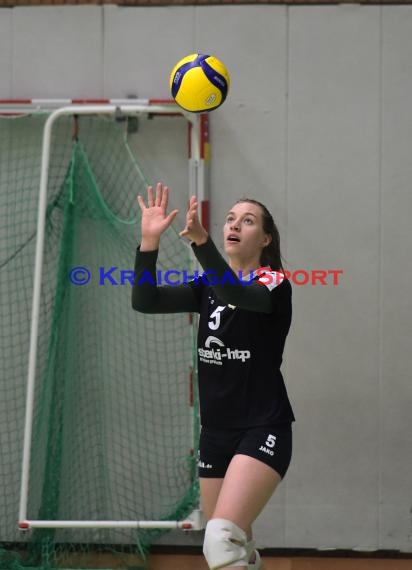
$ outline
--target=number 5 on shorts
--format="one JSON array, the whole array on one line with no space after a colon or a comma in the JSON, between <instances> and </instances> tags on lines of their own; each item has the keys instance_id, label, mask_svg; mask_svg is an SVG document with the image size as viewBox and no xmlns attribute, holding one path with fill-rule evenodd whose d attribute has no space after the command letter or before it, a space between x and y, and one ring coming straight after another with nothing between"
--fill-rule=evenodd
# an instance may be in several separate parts
<instances>
[{"instance_id":1,"label":"number 5 on shorts","mask_svg":"<svg viewBox=\"0 0 412 570\"><path fill-rule=\"evenodd\" d=\"M266 446L270 448L274 448L276 443L276 436L271 434L269 434L266 441Z\"/></svg>"}]
</instances>

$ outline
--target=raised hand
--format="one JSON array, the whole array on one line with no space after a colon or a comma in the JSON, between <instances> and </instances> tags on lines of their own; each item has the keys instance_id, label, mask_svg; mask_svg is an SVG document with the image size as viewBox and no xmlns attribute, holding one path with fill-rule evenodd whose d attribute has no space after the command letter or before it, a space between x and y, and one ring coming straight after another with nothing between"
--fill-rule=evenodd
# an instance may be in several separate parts
<instances>
[{"instance_id":1,"label":"raised hand","mask_svg":"<svg viewBox=\"0 0 412 570\"><path fill-rule=\"evenodd\" d=\"M192 196L190 199L188 210L186 216L186 225L184 229L179 233L180 237L186 237L192 241L196 243L196 245L200 245L206 242L208 238L208 234L201 224L198 217L197 210L198 205L196 197Z\"/></svg>"},{"instance_id":2,"label":"raised hand","mask_svg":"<svg viewBox=\"0 0 412 570\"><path fill-rule=\"evenodd\" d=\"M169 194L169 188L159 182L156 186L155 197L152 186L147 187L147 207L141 195L138 196L138 203L142 212L141 225L141 230L142 238L140 248L141 251L148 251L158 249L161 236L172 223L178 212L176 209L167 214L167 210Z\"/></svg>"}]
</instances>

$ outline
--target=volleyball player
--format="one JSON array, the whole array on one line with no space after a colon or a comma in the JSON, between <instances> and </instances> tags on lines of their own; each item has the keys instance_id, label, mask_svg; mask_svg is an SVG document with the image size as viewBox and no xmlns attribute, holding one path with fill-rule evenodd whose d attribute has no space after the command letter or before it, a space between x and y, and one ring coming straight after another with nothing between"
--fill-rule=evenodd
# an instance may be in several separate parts
<instances>
[{"instance_id":1,"label":"volleyball player","mask_svg":"<svg viewBox=\"0 0 412 570\"><path fill-rule=\"evenodd\" d=\"M159 182L154 193L152 186L148 188L147 206L141 195L138 199L142 214L141 227L142 239L136 253L132 305L135 310L147 313L199 312L198 349L198 369L201 430L199 446L198 466L202 506L207 521L203 551L210 569L261 569L260 557L252 538L252 525L286 473L291 459L293 413L280 369L285 341L291 322L291 284L283 278L278 231L271 215L264 206L255 200L243 199L234 204L227 215L223 230L225 252L230 262L225 261L198 219L196 197L191 198L186 216L186 225L180 235L188 238L204 273L189 283L156 286L156 263L161 236L175 218L177 210L167 213L169 189ZM149 272L153 281L141 277Z\"/></svg>"}]
</instances>

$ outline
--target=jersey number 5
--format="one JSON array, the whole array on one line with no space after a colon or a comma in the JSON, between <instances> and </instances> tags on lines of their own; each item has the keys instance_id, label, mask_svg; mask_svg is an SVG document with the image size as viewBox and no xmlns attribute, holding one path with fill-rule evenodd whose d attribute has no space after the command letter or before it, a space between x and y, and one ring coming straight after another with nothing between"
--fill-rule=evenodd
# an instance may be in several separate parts
<instances>
[{"instance_id":1,"label":"jersey number 5","mask_svg":"<svg viewBox=\"0 0 412 570\"><path fill-rule=\"evenodd\" d=\"M216 330L219 328L220 324L220 314L225 308L225 306L218 306L213 312L210 316L210 321L209 319L208 325L211 330Z\"/></svg>"}]
</instances>

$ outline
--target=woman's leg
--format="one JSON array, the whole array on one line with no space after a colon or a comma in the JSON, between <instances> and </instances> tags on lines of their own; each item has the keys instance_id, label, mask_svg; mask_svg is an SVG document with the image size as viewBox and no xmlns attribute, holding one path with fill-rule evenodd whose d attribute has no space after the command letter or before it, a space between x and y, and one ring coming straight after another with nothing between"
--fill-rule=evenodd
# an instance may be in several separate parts
<instances>
[{"instance_id":1,"label":"woman's leg","mask_svg":"<svg viewBox=\"0 0 412 570\"><path fill-rule=\"evenodd\" d=\"M205 517L207 521L211 519L213 515L217 502L224 479L222 478L215 478L199 477L200 490L201 498L202 510Z\"/></svg>"},{"instance_id":2,"label":"woman's leg","mask_svg":"<svg viewBox=\"0 0 412 570\"><path fill-rule=\"evenodd\" d=\"M220 490L214 513L212 518L226 518L244 529L250 526L260 513L272 495L281 480L280 475L272 468L260 461L246 455L239 454L234 456L227 471Z\"/></svg>"},{"instance_id":3,"label":"woman's leg","mask_svg":"<svg viewBox=\"0 0 412 570\"><path fill-rule=\"evenodd\" d=\"M223 478L213 478L199 477L202 511L207 521L211 519L214 515L219 496L224 480ZM248 540L252 540L252 532L251 526L244 529L247 534Z\"/></svg>"},{"instance_id":4,"label":"woman's leg","mask_svg":"<svg viewBox=\"0 0 412 570\"><path fill-rule=\"evenodd\" d=\"M209 514L213 501L215 500L215 507L211 518L228 520L235 524L249 534L249 540L251 526L270 498L281 480L280 475L272 468L260 461L246 455L238 454L233 457L219 490L217 483L212 490L212 484L207 485L206 493L211 501L208 505ZM245 566L231 566L221 570L245 570Z\"/></svg>"}]
</instances>

